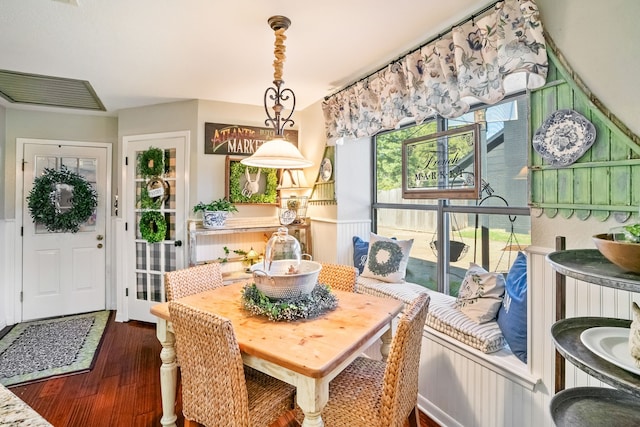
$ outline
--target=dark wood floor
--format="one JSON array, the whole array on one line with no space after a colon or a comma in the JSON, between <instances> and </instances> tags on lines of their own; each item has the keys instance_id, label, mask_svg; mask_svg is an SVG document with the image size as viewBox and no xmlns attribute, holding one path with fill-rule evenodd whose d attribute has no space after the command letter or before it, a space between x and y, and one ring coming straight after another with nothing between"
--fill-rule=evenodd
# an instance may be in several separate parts
<instances>
[{"instance_id":1,"label":"dark wood floor","mask_svg":"<svg viewBox=\"0 0 640 427\"><path fill-rule=\"evenodd\" d=\"M110 427L115 426L138 427L160 426L161 408L159 369L161 362L159 356L161 347L155 336L155 325L133 321L126 323L114 322L111 316L94 368L91 372L51 379L22 386L13 386L8 388L27 403L56 427ZM438 427L438 424L428 419L424 414L420 414L421 427ZM180 393L179 392L176 412L178 416L177 427L183 427ZM284 417L278 426L296 425Z\"/></svg>"}]
</instances>

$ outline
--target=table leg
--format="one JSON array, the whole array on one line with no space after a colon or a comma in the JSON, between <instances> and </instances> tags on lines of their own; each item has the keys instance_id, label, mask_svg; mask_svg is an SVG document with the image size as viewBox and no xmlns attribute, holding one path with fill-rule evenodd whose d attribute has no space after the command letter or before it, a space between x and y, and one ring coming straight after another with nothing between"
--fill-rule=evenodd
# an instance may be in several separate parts
<instances>
[{"instance_id":1,"label":"table leg","mask_svg":"<svg viewBox=\"0 0 640 427\"><path fill-rule=\"evenodd\" d=\"M172 331L169 330L167 321L163 319L158 319L157 328L157 337L163 347L160 353L162 364L160 368L160 379L163 415L160 421L163 427L176 427L176 423L177 417L175 413L175 408L177 385L177 367L175 345L175 337Z\"/></svg>"},{"instance_id":2,"label":"table leg","mask_svg":"<svg viewBox=\"0 0 640 427\"><path fill-rule=\"evenodd\" d=\"M390 351L390 348L392 340L392 327L390 327L381 337L382 345L381 343L380 352L382 357L382 361L386 362Z\"/></svg>"},{"instance_id":3,"label":"table leg","mask_svg":"<svg viewBox=\"0 0 640 427\"><path fill-rule=\"evenodd\" d=\"M322 379L317 379L306 377L302 377L298 379L297 390L297 403L304 413L304 419L302 423L302 427L324 427L324 423L321 417L322 410L328 401L329 395L329 381Z\"/></svg>"}]
</instances>

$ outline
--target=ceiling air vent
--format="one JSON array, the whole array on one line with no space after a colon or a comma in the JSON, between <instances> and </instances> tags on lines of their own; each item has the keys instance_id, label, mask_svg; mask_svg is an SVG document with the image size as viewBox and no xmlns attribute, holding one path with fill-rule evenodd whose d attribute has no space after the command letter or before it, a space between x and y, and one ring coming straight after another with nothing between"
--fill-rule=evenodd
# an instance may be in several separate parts
<instances>
[{"instance_id":1,"label":"ceiling air vent","mask_svg":"<svg viewBox=\"0 0 640 427\"><path fill-rule=\"evenodd\" d=\"M106 109L96 94L89 82L81 80L23 73L5 70L0 70L0 95L10 102L15 103L90 110L106 111Z\"/></svg>"}]
</instances>

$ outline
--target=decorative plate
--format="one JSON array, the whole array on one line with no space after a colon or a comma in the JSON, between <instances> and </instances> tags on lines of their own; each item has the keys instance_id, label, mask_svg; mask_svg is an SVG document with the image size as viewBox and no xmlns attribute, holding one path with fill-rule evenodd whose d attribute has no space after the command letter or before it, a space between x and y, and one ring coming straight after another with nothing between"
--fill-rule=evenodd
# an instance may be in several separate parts
<instances>
[{"instance_id":1,"label":"decorative plate","mask_svg":"<svg viewBox=\"0 0 640 427\"><path fill-rule=\"evenodd\" d=\"M596 327L587 329L581 333L580 339L586 347L597 355L619 367L640 376L640 370L636 365L630 353L628 344L630 328L612 327Z\"/></svg>"},{"instance_id":2,"label":"decorative plate","mask_svg":"<svg viewBox=\"0 0 640 427\"><path fill-rule=\"evenodd\" d=\"M584 154L594 142L596 137L596 131L594 125L583 116L577 112L572 110L564 109L552 113L535 133L533 137L533 147L549 164L557 166L567 166L572 164Z\"/></svg>"},{"instance_id":3,"label":"decorative plate","mask_svg":"<svg viewBox=\"0 0 640 427\"><path fill-rule=\"evenodd\" d=\"M280 221L281 225L288 225L292 223L293 223L296 218L297 214L295 210L287 209L285 209L280 211Z\"/></svg>"},{"instance_id":4,"label":"decorative plate","mask_svg":"<svg viewBox=\"0 0 640 427\"><path fill-rule=\"evenodd\" d=\"M325 182L329 180L331 178L332 172L332 167L331 160L328 158L324 158L321 163L320 168L320 177L321 181Z\"/></svg>"}]
</instances>

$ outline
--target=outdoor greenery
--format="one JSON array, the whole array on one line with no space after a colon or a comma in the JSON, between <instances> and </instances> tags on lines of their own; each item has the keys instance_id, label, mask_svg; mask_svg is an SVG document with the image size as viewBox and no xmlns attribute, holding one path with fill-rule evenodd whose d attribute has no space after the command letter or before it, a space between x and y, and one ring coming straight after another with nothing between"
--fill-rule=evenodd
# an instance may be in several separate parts
<instances>
[{"instance_id":1,"label":"outdoor greenery","mask_svg":"<svg viewBox=\"0 0 640 427\"><path fill-rule=\"evenodd\" d=\"M430 122L418 126L414 126L382 134L377 137L377 155L376 159L377 175L377 191L388 190L396 188L401 188L402 180L402 144L405 140L431 134L436 132L436 122Z\"/></svg>"},{"instance_id":2,"label":"outdoor greenery","mask_svg":"<svg viewBox=\"0 0 640 427\"><path fill-rule=\"evenodd\" d=\"M511 235L510 231L506 230L498 229L489 229L489 240L495 242L499 242L504 243L508 242ZM460 230L461 237L468 238L474 239L474 236L480 237L480 231L472 227L471 227ZM521 245L529 245L531 242L531 238L530 234L514 233L515 237Z\"/></svg>"}]
</instances>

